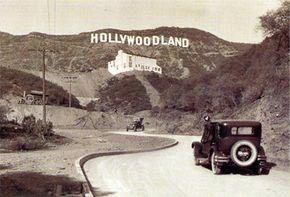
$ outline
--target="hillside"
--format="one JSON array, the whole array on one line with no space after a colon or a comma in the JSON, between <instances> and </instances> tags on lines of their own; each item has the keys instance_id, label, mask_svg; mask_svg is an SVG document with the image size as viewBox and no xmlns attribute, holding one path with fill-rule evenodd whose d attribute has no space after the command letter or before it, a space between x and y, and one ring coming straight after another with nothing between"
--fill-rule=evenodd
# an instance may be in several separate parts
<instances>
[{"instance_id":1,"label":"hillside","mask_svg":"<svg viewBox=\"0 0 290 197\"><path fill-rule=\"evenodd\" d=\"M55 72L66 72L70 71L77 72L88 72L101 67L106 68L108 61L112 61L120 48L130 53L139 54L152 57L157 59L158 65L162 67L166 75L181 78L199 74L204 71L214 69L223 62L227 60L230 56L240 54L247 50L251 46L248 44L232 43L221 39L207 32L192 28L161 27L155 29L132 31L125 31L113 29L107 29L73 35L50 35L34 32L27 35L16 36L0 32L0 66L3 66L18 69L40 70L41 58L41 53L32 50L40 49L44 46L48 49L57 51L48 55L48 70ZM131 46L125 44L109 43L90 43L90 37L91 33L106 33L104 32L140 36L164 35L166 38L172 36L188 38L191 45L187 48L160 45L154 46L139 46L135 45Z\"/></svg>"},{"instance_id":2,"label":"hillside","mask_svg":"<svg viewBox=\"0 0 290 197\"><path fill-rule=\"evenodd\" d=\"M151 110L152 106L150 102L150 99L146 91L146 89L142 84L136 77L135 75L122 75L120 76L111 78L106 85L100 88L98 95L100 98L100 100L94 104L96 105L91 107L100 111L112 111L116 113L133 114L140 111L147 110Z\"/></svg>"},{"instance_id":3,"label":"hillside","mask_svg":"<svg viewBox=\"0 0 290 197\"><path fill-rule=\"evenodd\" d=\"M28 94L32 90L42 91L42 79L31 74L17 70L0 67L0 81L1 79L0 88L0 99L4 99L7 97L11 103L12 102L17 103L19 98L23 96L23 92L26 91ZM69 96L67 91L66 91L61 87L51 82L47 81L46 86L47 90L47 94L49 94L48 101L48 105L68 106L68 100ZM80 107L79 102L73 94L72 96L72 106L76 107Z\"/></svg>"},{"instance_id":4,"label":"hillside","mask_svg":"<svg viewBox=\"0 0 290 197\"><path fill-rule=\"evenodd\" d=\"M71 88L72 94L76 96L78 99L83 97L85 98L89 98L93 99L95 97L96 93L96 89L103 84L113 76L108 72L108 70L104 68L100 68L91 72L80 72L66 73L62 73L47 71L46 74L46 79L51 82L57 84L62 87L67 91L69 91L69 84L68 80L65 79L65 77L70 76L76 77L76 79L72 81ZM26 70L21 70L23 71L34 75L40 77L42 77L42 71Z\"/></svg>"}]
</instances>

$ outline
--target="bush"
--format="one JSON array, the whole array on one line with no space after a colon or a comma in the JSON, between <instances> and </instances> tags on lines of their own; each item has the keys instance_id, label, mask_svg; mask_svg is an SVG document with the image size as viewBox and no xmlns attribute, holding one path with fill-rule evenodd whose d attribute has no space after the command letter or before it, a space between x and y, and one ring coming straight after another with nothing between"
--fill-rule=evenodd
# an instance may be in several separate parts
<instances>
[{"instance_id":1,"label":"bush","mask_svg":"<svg viewBox=\"0 0 290 197\"><path fill-rule=\"evenodd\" d=\"M141 83L141 82L137 80L135 76L126 76L121 79L114 77L108 81L108 85L100 89L100 99L95 107L97 111L98 110L105 111L110 110L116 112L120 110L126 114L133 114L140 111L146 110L150 110L152 107L150 103L150 99L147 94L145 87Z\"/></svg>"},{"instance_id":2,"label":"bush","mask_svg":"<svg viewBox=\"0 0 290 197\"><path fill-rule=\"evenodd\" d=\"M36 118L32 115L28 116L25 116L22 122L22 126L24 130L25 133L32 134L43 138L47 136L49 136L53 134L53 125L51 121L47 122L46 127L46 131L42 121L43 120L37 120L36 122Z\"/></svg>"},{"instance_id":3,"label":"bush","mask_svg":"<svg viewBox=\"0 0 290 197\"><path fill-rule=\"evenodd\" d=\"M24 132L29 134L34 133L33 131L35 127L36 119L33 115L29 115L31 116L25 116L22 121L22 124L21 124L24 130Z\"/></svg>"},{"instance_id":4,"label":"bush","mask_svg":"<svg viewBox=\"0 0 290 197\"><path fill-rule=\"evenodd\" d=\"M271 36L277 33L283 32L281 33L289 34L289 17L290 19L289 12L290 2L287 0L283 0L282 3L281 7L276 10L270 11L266 13L267 14L260 17L260 27L263 31L265 35L269 35Z\"/></svg>"},{"instance_id":5,"label":"bush","mask_svg":"<svg viewBox=\"0 0 290 197\"><path fill-rule=\"evenodd\" d=\"M91 101L85 106L87 107L85 107L87 111L96 111L96 101Z\"/></svg>"}]
</instances>

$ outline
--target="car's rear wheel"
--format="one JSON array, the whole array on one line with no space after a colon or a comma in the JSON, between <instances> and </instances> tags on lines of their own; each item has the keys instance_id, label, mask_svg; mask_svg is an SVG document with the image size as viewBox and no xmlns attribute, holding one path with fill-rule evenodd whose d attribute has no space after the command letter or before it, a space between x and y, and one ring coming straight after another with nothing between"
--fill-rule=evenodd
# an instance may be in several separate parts
<instances>
[{"instance_id":1,"label":"car's rear wheel","mask_svg":"<svg viewBox=\"0 0 290 197\"><path fill-rule=\"evenodd\" d=\"M221 166L218 166L216 162L215 163L215 159L214 159L216 154L215 153L214 151L211 156L211 166L213 174L215 174L216 175L221 173Z\"/></svg>"},{"instance_id":2,"label":"car's rear wheel","mask_svg":"<svg viewBox=\"0 0 290 197\"><path fill-rule=\"evenodd\" d=\"M231 153L231 158L233 162L237 165L241 167L246 167L251 165L256 161L257 157L257 150L255 146L252 142L246 140L242 140L237 142L232 146Z\"/></svg>"}]
</instances>

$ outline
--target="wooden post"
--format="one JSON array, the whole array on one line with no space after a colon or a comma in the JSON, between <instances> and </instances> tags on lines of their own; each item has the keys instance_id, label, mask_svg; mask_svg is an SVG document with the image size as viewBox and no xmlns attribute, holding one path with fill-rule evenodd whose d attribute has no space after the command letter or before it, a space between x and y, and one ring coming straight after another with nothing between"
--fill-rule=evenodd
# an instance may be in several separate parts
<instances>
[{"instance_id":1,"label":"wooden post","mask_svg":"<svg viewBox=\"0 0 290 197\"><path fill-rule=\"evenodd\" d=\"M43 66L42 71L42 87L43 91L42 89L43 95L42 99L43 101L43 119L42 121L44 128L46 134L47 129L46 118L46 81L45 77L46 71L46 67L45 60L46 52L53 52L53 53L57 51L51 50L47 50L44 46L42 50L35 49L31 49L27 51L33 51L42 52L42 61L43 63L42 68Z\"/></svg>"},{"instance_id":2,"label":"wooden post","mask_svg":"<svg viewBox=\"0 0 290 197\"><path fill-rule=\"evenodd\" d=\"M56 191L55 196L58 197L62 196L62 185L57 184L56 189Z\"/></svg>"},{"instance_id":3,"label":"wooden post","mask_svg":"<svg viewBox=\"0 0 290 197\"><path fill-rule=\"evenodd\" d=\"M72 83L78 78L76 76L72 76L68 75L68 76L63 77L66 81L67 79L66 83L69 83L69 107L73 106L72 105L72 100L71 95Z\"/></svg>"},{"instance_id":4,"label":"wooden post","mask_svg":"<svg viewBox=\"0 0 290 197\"><path fill-rule=\"evenodd\" d=\"M43 119L44 133L48 132L47 131L46 122L46 89L45 74L46 67L45 62L45 47L43 50L43 75L42 79L43 85L42 83L43 87L43 99L42 97L43 101Z\"/></svg>"},{"instance_id":5,"label":"wooden post","mask_svg":"<svg viewBox=\"0 0 290 197\"><path fill-rule=\"evenodd\" d=\"M69 107L71 107L71 85L72 81L70 79L69 84Z\"/></svg>"}]
</instances>

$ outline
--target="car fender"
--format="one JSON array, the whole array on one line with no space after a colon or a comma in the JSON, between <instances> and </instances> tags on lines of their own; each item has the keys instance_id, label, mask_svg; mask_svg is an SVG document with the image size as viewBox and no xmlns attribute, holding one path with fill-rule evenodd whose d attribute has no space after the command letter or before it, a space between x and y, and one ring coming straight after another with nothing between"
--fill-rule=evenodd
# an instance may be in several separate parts
<instances>
[{"instance_id":1,"label":"car fender","mask_svg":"<svg viewBox=\"0 0 290 197\"><path fill-rule=\"evenodd\" d=\"M192 148L197 147L201 147L201 143L196 141L192 142L191 148L192 146Z\"/></svg>"},{"instance_id":2,"label":"car fender","mask_svg":"<svg viewBox=\"0 0 290 197\"><path fill-rule=\"evenodd\" d=\"M265 155L265 151L263 147L261 145L258 150L258 154L261 155Z\"/></svg>"}]
</instances>

